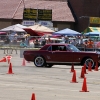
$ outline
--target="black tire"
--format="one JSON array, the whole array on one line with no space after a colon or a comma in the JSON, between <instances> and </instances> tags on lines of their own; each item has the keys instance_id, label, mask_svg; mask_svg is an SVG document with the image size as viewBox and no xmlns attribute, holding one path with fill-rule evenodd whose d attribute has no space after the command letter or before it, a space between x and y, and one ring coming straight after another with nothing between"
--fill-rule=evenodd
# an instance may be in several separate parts
<instances>
[{"instance_id":1,"label":"black tire","mask_svg":"<svg viewBox=\"0 0 100 100\"><path fill-rule=\"evenodd\" d=\"M45 64L45 60L42 56L38 56L36 57L35 57L34 61L34 65L37 67L43 67Z\"/></svg>"},{"instance_id":2,"label":"black tire","mask_svg":"<svg viewBox=\"0 0 100 100\"><path fill-rule=\"evenodd\" d=\"M94 69L95 67L95 63L93 59L92 58L88 58L84 60L84 65L85 63L87 70L89 65L91 62L91 68Z\"/></svg>"},{"instance_id":3,"label":"black tire","mask_svg":"<svg viewBox=\"0 0 100 100\"><path fill-rule=\"evenodd\" d=\"M52 64L45 64L46 69L47 68L50 68L54 65Z\"/></svg>"}]
</instances>

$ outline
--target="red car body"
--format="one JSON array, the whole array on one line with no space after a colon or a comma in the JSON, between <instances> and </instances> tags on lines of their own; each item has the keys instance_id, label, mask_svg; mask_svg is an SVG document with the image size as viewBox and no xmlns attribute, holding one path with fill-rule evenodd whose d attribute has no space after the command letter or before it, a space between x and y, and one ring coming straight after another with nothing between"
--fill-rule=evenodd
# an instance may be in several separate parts
<instances>
[{"instance_id":1,"label":"red car body","mask_svg":"<svg viewBox=\"0 0 100 100\"><path fill-rule=\"evenodd\" d=\"M47 44L38 50L28 50L24 51L23 55L24 55L25 60L34 62L35 66L40 67L44 67L42 66L48 67L52 67L54 65L60 64L65 65L74 63L72 64L79 64L81 65L86 64L87 68L89 64L89 62L91 62L91 66L94 68L95 67L95 63L98 62L100 62L99 60L100 60L99 54L96 52L89 52L81 51L74 46L70 44L61 44L54 43L50 44Z\"/></svg>"}]
</instances>

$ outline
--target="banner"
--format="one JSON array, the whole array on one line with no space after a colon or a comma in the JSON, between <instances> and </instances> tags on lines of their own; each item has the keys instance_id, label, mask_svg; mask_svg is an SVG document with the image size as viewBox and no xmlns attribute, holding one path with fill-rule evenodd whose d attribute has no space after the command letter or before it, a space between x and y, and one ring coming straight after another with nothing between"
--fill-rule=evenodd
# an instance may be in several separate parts
<instances>
[{"instance_id":1,"label":"banner","mask_svg":"<svg viewBox=\"0 0 100 100\"><path fill-rule=\"evenodd\" d=\"M27 26L31 26L35 25L35 21L31 20L23 20L22 25Z\"/></svg>"},{"instance_id":2,"label":"banner","mask_svg":"<svg viewBox=\"0 0 100 100\"><path fill-rule=\"evenodd\" d=\"M37 9L25 8L23 12L23 20L32 20L39 21L37 20L46 21L52 21L52 10L50 9Z\"/></svg>"},{"instance_id":3,"label":"banner","mask_svg":"<svg viewBox=\"0 0 100 100\"><path fill-rule=\"evenodd\" d=\"M23 12L23 20L37 20L37 9L25 8Z\"/></svg>"},{"instance_id":4,"label":"banner","mask_svg":"<svg viewBox=\"0 0 100 100\"><path fill-rule=\"evenodd\" d=\"M52 21L52 10L42 9L38 9L38 20L51 21Z\"/></svg>"},{"instance_id":5,"label":"banner","mask_svg":"<svg viewBox=\"0 0 100 100\"><path fill-rule=\"evenodd\" d=\"M100 24L100 18L98 17L90 17L90 24Z\"/></svg>"}]
</instances>

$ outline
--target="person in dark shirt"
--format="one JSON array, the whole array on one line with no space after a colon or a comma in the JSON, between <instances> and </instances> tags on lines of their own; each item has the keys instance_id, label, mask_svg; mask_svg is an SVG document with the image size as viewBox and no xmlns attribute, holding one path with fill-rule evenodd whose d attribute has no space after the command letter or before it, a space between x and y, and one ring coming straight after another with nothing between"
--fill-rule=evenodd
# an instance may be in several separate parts
<instances>
[{"instance_id":1,"label":"person in dark shirt","mask_svg":"<svg viewBox=\"0 0 100 100\"><path fill-rule=\"evenodd\" d=\"M8 36L6 36L4 40L4 44L3 44L6 48L4 50L4 55L6 52L7 49L7 55L8 53L8 52L10 40Z\"/></svg>"},{"instance_id":2,"label":"person in dark shirt","mask_svg":"<svg viewBox=\"0 0 100 100\"><path fill-rule=\"evenodd\" d=\"M4 44L9 44L10 42L10 40L8 36L4 39Z\"/></svg>"},{"instance_id":3,"label":"person in dark shirt","mask_svg":"<svg viewBox=\"0 0 100 100\"><path fill-rule=\"evenodd\" d=\"M46 44L46 40L45 37L44 37L41 43L42 47L43 46Z\"/></svg>"}]
</instances>

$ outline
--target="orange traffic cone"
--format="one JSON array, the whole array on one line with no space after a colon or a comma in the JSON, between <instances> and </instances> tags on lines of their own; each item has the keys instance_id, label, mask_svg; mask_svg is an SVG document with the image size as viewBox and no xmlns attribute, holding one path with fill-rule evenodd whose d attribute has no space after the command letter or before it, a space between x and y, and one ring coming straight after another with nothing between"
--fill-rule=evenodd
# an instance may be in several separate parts
<instances>
[{"instance_id":1,"label":"orange traffic cone","mask_svg":"<svg viewBox=\"0 0 100 100\"><path fill-rule=\"evenodd\" d=\"M9 65L10 62L10 58L7 58L8 62Z\"/></svg>"},{"instance_id":2,"label":"orange traffic cone","mask_svg":"<svg viewBox=\"0 0 100 100\"><path fill-rule=\"evenodd\" d=\"M84 77L82 89L80 92L90 92L86 90L88 89L87 88L86 77Z\"/></svg>"},{"instance_id":3,"label":"orange traffic cone","mask_svg":"<svg viewBox=\"0 0 100 100\"><path fill-rule=\"evenodd\" d=\"M74 70L72 79L71 83L78 83L76 80L76 70Z\"/></svg>"},{"instance_id":4,"label":"orange traffic cone","mask_svg":"<svg viewBox=\"0 0 100 100\"><path fill-rule=\"evenodd\" d=\"M32 95L31 100L35 100L35 94L33 92Z\"/></svg>"},{"instance_id":5,"label":"orange traffic cone","mask_svg":"<svg viewBox=\"0 0 100 100\"><path fill-rule=\"evenodd\" d=\"M82 67L81 72L80 78L84 78L84 67Z\"/></svg>"},{"instance_id":6,"label":"orange traffic cone","mask_svg":"<svg viewBox=\"0 0 100 100\"><path fill-rule=\"evenodd\" d=\"M98 62L96 62L96 65L94 71L98 71Z\"/></svg>"},{"instance_id":7,"label":"orange traffic cone","mask_svg":"<svg viewBox=\"0 0 100 100\"><path fill-rule=\"evenodd\" d=\"M26 66L26 63L24 57L23 59L22 66Z\"/></svg>"},{"instance_id":8,"label":"orange traffic cone","mask_svg":"<svg viewBox=\"0 0 100 100\"><path fill-rule=\"evenodd\" d=\"M86 71L86 64L84 64L84 74L88 74Z\"/></svg>"},{"instance_id":9,"label":"orange traffic cone","mask_svg":"<svg viewBox=\"0 0 100 100\"><path fill-rule=\"evenodd\" d=\"M12 64L10 62L9 67L9 69L7 74L14 74L12 70Z\"/></svg>"},{"instance_id":10,"label":"orange traffic cone","mask_svg":"<svg viewBox=\"0 0 100 100\"><path fill-rule=\"evenodd\" d=\"M91 62L90 62L88 67L88 71L92 71L91 64Z\"/></svg>"},{"instance_id":11,"label":"orange traffic cone","mask_svg":"<svg viewBox=\"0 0 100 100\"><path fill-rule=\"evenodd\" d=\"M6 57L8 61L8 65L9 64L12 57L13 56L9 55Z\"/></svg>"},{"instance_id":12,"label":"orange traffic cone","mask_svg":"<svg viewBox=\"0 0 100 100\"><path fill-rule=\"evenodd\" d=\"M69 72L74 72L74 64L72 63L71 71Z\"/></svg>"},{"instance_id":13,"label":"orange traffic cone","mask_svg":"<svg viewBox=\"0 0 100 100\"><path fill-rule=\"evenodd\" d=\"M0 61L1 62L6 62L6 58L4 56Z\"/></svg>"}]
</instances>

